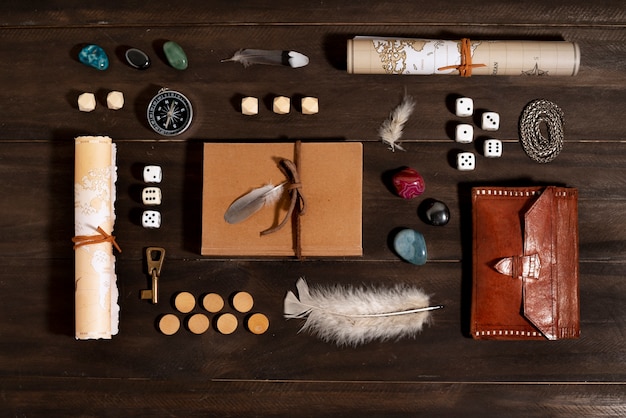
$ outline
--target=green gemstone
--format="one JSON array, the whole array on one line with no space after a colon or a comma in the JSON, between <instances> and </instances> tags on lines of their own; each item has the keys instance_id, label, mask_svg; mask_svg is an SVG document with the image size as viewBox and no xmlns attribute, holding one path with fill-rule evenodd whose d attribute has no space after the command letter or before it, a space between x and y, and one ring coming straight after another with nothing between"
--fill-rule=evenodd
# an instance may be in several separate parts
<instances>
[{"instance_id":1,"label":"green gemstone","mask_svg":"<svg viewBox=\"0 0 626 418\"><path fill-rule=\"evenodd\" d=\"M176 69L181 70L185 70L188 66L188 62L187 57L184 51L181 46L176 43L172 41L167 41L163 46L163 50L166 58L171 66Z\"/></svg>"}]
</instances>

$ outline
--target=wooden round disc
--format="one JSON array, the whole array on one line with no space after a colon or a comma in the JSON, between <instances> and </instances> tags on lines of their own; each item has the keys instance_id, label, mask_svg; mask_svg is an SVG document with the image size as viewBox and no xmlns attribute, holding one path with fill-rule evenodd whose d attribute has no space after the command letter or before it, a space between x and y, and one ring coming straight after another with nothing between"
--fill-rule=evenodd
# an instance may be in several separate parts
<instances>
[{"instance_id":1,"label":"wooden round disc","mask_svg":"<svg viewBox=\"0 0 626 418\"><path fill-rule=\"evenodd\" d=\"M226 313L219 316L217 320L216 326L218 331L223 334L227 335L233 333L236 329L238 325L238 320L232 313Z\"/></svg>"},{"instance_id":2,"label":"wooden round disc","mask_svg":"<svg viewBox=\"0 0 626 418\"><path fill-rule=\"evenodd\" d=\"M201 334L207 331L210 326L210 322L207 316L203 314L198 313L189 317L187 321L187 326L190 331L195 334Z\"/></svg>"},{"instance_id":3,"label":"wooden round disc","mask_svg":"<svg viewBox=\"0 0 626 418\"><path fill-rule=\"evenodd\" d=\"M218 294L214 293L210 293L205 295L203 299L203 306L208 312L215 313L220 311L224 306L224 301L222 297Z\"/></svg>"},{"instance_id":4,"label":"wooden round disc","mask_svg":"<svg viewBox=\"0 0 626 418\"><path fill-rule=\"evenodd\" d=\"M252 309L254 302L252 296L247 292L242 291L235 294L232 301L233 306L238 312L244 313L248 312Z\"/></svg>"},{"instance_id":5,"label":"wooden round disc","mask_svg":"<svg viewBox=\"0 0 626 418\"><path fill-rule=\"evenodd\" d=\"M173 335L179 330L180 326L180 320L176 315L172 314L166 314L161 317L158 323L158 326L161 332L166 335Z\"/></svg>"},{"instance_id":6,"label":"wooden round disc","mask_svg":"<svg viewBox=\"0 0 626 418\"><path fill-rule=\"evenodd\" d=\"M269 319L263 314L259 313L255 313L248 318L247 324L248 330L254 334L260 335L266 332L269 327Z\"/></svg>"},{"instance_id":7,"label":"wooden round disc","mask_svg":"<svg viewBox=\"0 0 626 418\"><path fill-rule=\"evenodd\" d=\"M191 293L187 292L181 292L176 295L174 302L176 309L182 313L189 313L194 309L195 305L195 297Z\"/></svg>"}]
</instances>

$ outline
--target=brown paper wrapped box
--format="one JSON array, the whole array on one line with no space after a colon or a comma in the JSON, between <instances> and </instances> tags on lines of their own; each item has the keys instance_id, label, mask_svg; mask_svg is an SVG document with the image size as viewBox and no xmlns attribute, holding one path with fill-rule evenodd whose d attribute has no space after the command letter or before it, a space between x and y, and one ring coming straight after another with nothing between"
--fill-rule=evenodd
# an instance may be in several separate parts
<instances>
[{"instance_id":1,"label":"brown paper wrapped box","mask_svg":"<svg viewBox=\"0 0 626 418\"><path fill-rule=\"evenodd\" d=\"M295 240L291 221L277 232L261 237L260 232L278 224L287 213L286 197L274 206L265 208L239 224L229 224L224 219L224 213L235 200L253 189L269 183L278 184L287 179L279 167L279 161L284 158L295 162L294 143L205 143L204 148L202 236L201 254L211 256L295 256ZM302 256L362 256L362 144L358 142L303 142L301 146L299 171L302 187L301 191L307 202L306 213L300 217Z\"/></svg>"},{"instance_id":2,"label":"brown paper wrapped box","mask_svg":"<svg viewBox=\"0 0 626 418\"><path fill-rule=\"evenodd\" d=\"M578 237L577 189L573 188L550 187L476 187L472 191L473 231L473 277L471 335L477 339L530 339L549 340L578 338L580 333L579 304Z\"/></svg>"}]
</instances>

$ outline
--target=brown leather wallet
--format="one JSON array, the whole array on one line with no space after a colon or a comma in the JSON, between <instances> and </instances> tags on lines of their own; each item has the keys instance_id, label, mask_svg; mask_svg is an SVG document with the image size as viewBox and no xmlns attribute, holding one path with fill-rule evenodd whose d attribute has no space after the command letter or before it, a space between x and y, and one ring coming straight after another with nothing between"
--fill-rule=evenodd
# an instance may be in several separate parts
<instances>
[{"instance_id":1,"label":"brown leather wallet","mask_svg":"<svg viewBox=\"0 0 626 418\"><path fill-rule=\"evenodd\" d=\"M549 187L477 187L472 189L473 243L473 273L471 319L470 331L473 338L505 340L520 339L554 340L579 337L580 331L578 272L578 239L577 188Z\"/></svg>"}]
</instances>

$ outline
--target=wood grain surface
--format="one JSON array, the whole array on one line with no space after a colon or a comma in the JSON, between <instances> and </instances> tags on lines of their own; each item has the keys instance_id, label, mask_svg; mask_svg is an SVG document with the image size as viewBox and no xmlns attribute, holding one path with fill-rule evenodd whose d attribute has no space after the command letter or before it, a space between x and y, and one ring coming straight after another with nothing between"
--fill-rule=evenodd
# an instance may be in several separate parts
<instances>
[{"instance_id":1,"label":"wood grain surface","mask_svg":"<svg viewBox=\"0 0 626 418\"><path fill-rule=\"evenodd\" d=\"M620 1L435 2L394 0L371 2L190 1L179 4L164 1L93 4L82 1L9 1L0 4L0 263L0 406L5 416L451 416L596 417L626 416L626 138L622 115L626 114L626 11ZM200 257L203 142L288 140L363 141L363 257L293 259ZM477 342L468 337L471 282L471 227L469 190L475 185L520 185L555 184L579 188L581 339L555 342ZM123 251L117 258L121 313L120 333L108 342L74 340L73 175L73 138L79 135L110 135L119 147L115 235ZM357 34L433 38L564 40L580 43L582 60L578 76L550 78L350 75L346 73L346 41ZM300 276L315 284L391 285L402 282L422 287L442 309L433 313L434 322L414 339L371 343L355 348L337 347L300 332L301 321L282 319L282 300ZM173 336L162 335L155 326L161 315L175 312L170 299L182 290L199 297L212 291L226 298L241 290L254 297L253 311L267 315L271 328L261 336L239 327L232 335L221 335L213 328L200 336L183 329ZM565 146L558 158L544 166L528 159L518 141L518 120L524 106L536 97L555 101L565 112ZM473 97L477 109L500 112L502 126L496 134L504 143L502 159L481 157L480 143L464 146L453 142L453 99L459 95ZM148 101L162 87L180 90L193 101L195 118L189 131L168 140L150 131L145 116ZM141 228L141 169L148 163L163 167L163 226L155 231ZM240 48L292 49L310 56L310 65L299 69L221 63ZM380 142L376 130L406 91L417 99L416 109L404 131L405 152L391 152ZM402 262L389 246L395 231L404 227L419 229L426 238L429 262L421 267ZM403 166L414 166L426 180L426 194L412 201L400 200L388 187L389 172ZM143 256L146 246L163 246L167 252L160 283L160 302L154 305L138 296L150 283ZM319 97L320 113L275 115L270 104L275 95ZM418 206L426 197L442 200L451 208L451 222L442 228L426 225L418 216ZM78 62L77 51L88 42L105 48L112 63L107 71L97 71ZM189 55L189 69L180 72L167 65L160 48L167 39L177 41ZM152 67L141 72L125 64L123 52L130 46L142 49L152 57ZM456 171L453 158L460 149L478 153L475 172ZM260 98L259 115L241 116L237 103L246 95ZM76 101L81 92L95 92L99 103L92 113L79 112ZM117 111L106 109L106 94L113 89L124 92L125 108ZM227 307L242 322L246 317Z\"/></svg>"}]
</instances>

